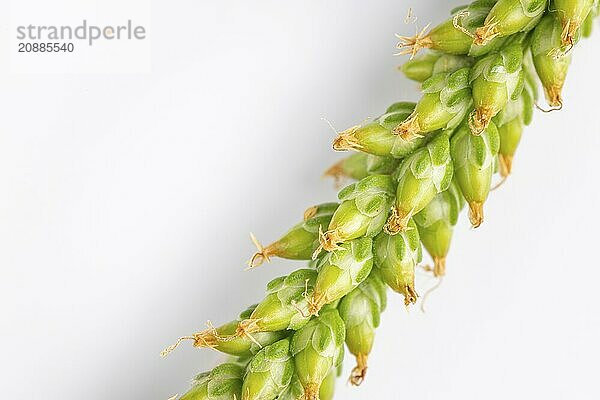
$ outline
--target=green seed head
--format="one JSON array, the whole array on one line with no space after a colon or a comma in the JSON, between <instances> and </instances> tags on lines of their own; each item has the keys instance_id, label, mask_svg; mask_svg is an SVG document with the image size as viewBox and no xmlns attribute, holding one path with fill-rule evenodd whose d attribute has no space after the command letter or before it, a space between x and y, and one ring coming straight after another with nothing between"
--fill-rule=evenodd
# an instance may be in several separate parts
<instances>
[{"instance_id":1,"label":"green seed head","mask_svg":"<svg viewBox=\"0 0 600 400\"><path fill-rule=\"evenodd\" d=\"M290 339L284 339L266 347L257 353L248 365L245 373L242 390L242 400L269 400L276 399L287 387L291 382L294 371L294 362L291 355L290 348Z\"/></svg>"},{"instance_id":2,"label":"green seed head","mask_svg":"<svg viewBox=\"0 0 600 400\"><path fill-rule=\"evenodd\" d=\"M364 236L373 237L380 231L385 223L388 211L393 201L395 194L395 183L391 175L372 175L352 184L341 190L338 196L341 202L332 218L327 231L321 236L320 241L322 248L328 251L336 250L338 244Z\"/></svg>"},{"instance_id":3,"label":"green seed head","mask_svg":"<svg viewBox=\"0 0 600 400\"><path fill-rule=\"evenodd\" d=\"M403 161L398 171L398 182L395 207L385 227L386 233L393 234L406 230L411 217L421 211L434 198L436 194L445 191L449 187L453 174L453 166L450 154L449 138L446 134L440 133L425 147L419 150Z\"/></svg>"},{"instance_id":4,"label":"green seed head","mask_svg":"<svg viewBox=\"0 0 600 400\"><path fill-rule=\"evenodd\" d=\"M554 7L560 19L562 28L561 41L561 45L569 47L569 51L573 47L577 40L577 36L580 34L579 29L595 5L595 0L554 0Z\"/></svg>"},{"instance_id":5,"label":"green seed head","mask_svg":"<svg viewBox=\"0 0 600 400\"><path fill-rule=\"evenodd\" d=\"M337 300L341 298L350 292L366 279L370 272L373 264L372 243L372 239L368 238L361 238L342 244L338 249L326 254L319 262L317 266L318 273L313 293L309 300L308 310L308 314L312 315L317 314L324 305Z\"/></svg>"},{"instance_id":6,"label":"green seed head","mask_svg":"<svg viewBox=\"0 0 600 400\"><path fill-rule=\"evenodd\" d=\"M192 388L185 394L178 400L231 400L235 398L241 399L242 387L242 381L244 373L243 367L232 363L228 363L218 366L208 373L199 374L194 380Z\"/></svg>"},{"instance_id":7,"label":"green seed head","mask_svg":"<svg viewBox=\"0 0 600 400\"><path fill-rule=\"evenodd\" d=\"M370 275L363 283L343 298L338 307L338 310L346 326L346 343L350 352L357 358L357 365L353 370L350 379L350 383L356 386L360 385L365 377L367 369L367 360L372 348L375 336L375 329L379 326L380 320L380 313L385 309L386 303L386 286L379 276L377 272L373 271Z\"/></svg>"},{"instance_id":8,"label":"green seed head","mask_svg":"<svg viewBox=\"0 0 600 400\"><path fill-rule=\"evenodd\" d=\"M456 127L464 118L472 105L471 91L469 85L469 68L462 68L454 72L437 74L423 82L422 89L424 94L410 117L394 128L394 133L407 142L411 142L422 135L439 129L450 130Z\"/></svg>"},{"instance_id":9,"label":"green seed head","mask_svg":"<svg viewBox=\"0 0 600 400\"><path fill-rule=\"evenodd\" d=\"M532 39L531 51L534 65L543 87L548 104L552 107L562 107L562 90L571 60L571 54L565 54L559 50L561 46L561 36L563 29L559 21L556 17L555 13L550 13L543 18L534 31Z\"/></svg>"},{"instance_id":10,"label":"green seed head","mask_svg":"<svg viewBox=\"0 0 600 400\"><path fill-rule=\"evenodd\" d=\"M314 287L317 275L317 271L310 269L299 269L286 276L273 279L267 286L267 296L256 308L249 317L239 323L236 332L238 336L252 339L257 332L272 332L286 330L296 330L308 322L309 317L297 311L307 307L307 294Z\"/></svg>"},{"instance_id":11,"label":"green seed head","mask_svg":"<svg viewBox=\"0 0 600 400\"><path fill-rule=\"evenodd\" d=\"M345 326L337 311L333 308L322 312L319 316L312 319L309 323L294 334L291 341L291 350L294 360L296 374L304 390L304 400L317 400L321 385L331 370L340 361L340 351L343 347L345 336Z\"/></svg>"},{"instance_id":12,"label":"green seed head","mask_svg":"<svg viewBox=\"0 0 600 400\"><path fill-rule=\"evenodd\" d=\"M338 137L334 140L333 148L338 151L353 150L375 155L384 156L390 156L396 158L401 158L412 152L424 142L417 140L413 142L408 142L403 140L393 133L393 129L405 120L414 111L415 103L400 102L390 106L384 115L363 126L356 126L340 133Z\"/></svg>"},{"instance_id":13,"label":"green seed head","mask_svg":"<svg viewBox=\"0 0 600 400\"><path fill-rule=\"evenodd\" d=\"M474 43L480 45L485 44L497 37L505 37L520 32L525 32L534 28L543 14L547 6L547 0L499 0L492 8L486 18L484 25L478 28L475 32Z\"/></svg>"},{"instance_id":14,"label":"green seed head","mask_svg":"<svg viewBox=\"0 0 600 400\"><path fill-rule=\"evenodd\" d=\"M416 302L418 296L416 292L414 284L415 274L415 267L420 261L422 255L418 229L411 218L407 225L407 230L393 236L383 232L376 237L374 243L374 261L383 281L395 291L403 295L407 306Z\"/></svg>"},{"instance_id":15,"label":"green seed head","mask_svg":"<svg viewBox=\"0 0 600 400\"><path fill-rule=\"evenodd\" d=\"M309 208L305 213L303 221L291 228L282 238L264 248L253 236L252 238L258 249L248 264L252 267L256 267L260 265L265 261L270 261L270 257L277 257L295 260L310 260L314 252L319 245L319 233L320 229L325 229L329 224L334 213L338 206L338 203L326 203Z\"/></svg>"},{"instance_id":16,"label":"green seed head","mask_svg":"<svg viewBox=\"0 0 600 400\"><path fill-rule=\"evenodd\" d=\"M402 67L402 72L410 79L419 82L423 82L434 75L442 73L451 73L466 67L471 67L473 63L473 59L467 56L447 54L436 52L430 52L405 62Z\"/></svg>"},{"instance_id":17,"label":"green seed head","mask_svg":"<svg viewBox=\"0 0 600 400\"><path fill-rule=\"evenodd\" d=\"M492 176L494 172L495 160L500 144L498 131L494 123L490 122L489 126L478 136L471 135L467 126L463 125L453 136L451 145L452 157L454 161L456 180L460 189L470 208L470 219L474 228L479 227L483 221L483 204L486 200L490 190Z\"/></svg>"},{"instance_id":18,"label":"green seed head","mask_svg":"<svg viewBox=\"0 0 600 400\"><path fill-rule=\"evenodd\" d=\"M470 118L470 123L473 133L479 134L487 127L493 117L497 115L507 104L509 100L519 98L524 85L524 78L522 70L523 56L523 50L521 36L499 52L492 53L478 61L471 71L471 77L472 93L475 109Z\"/></svg>"},{"instance_id":19,"label":"green seed head","mask_svg":"<svg viewBox=\"0 0 600 400\"><path fill-rule=\"evenodd\" d=\"M439 277L443 276L445 272L446 259L450 246L454 227L458 221L458 216L464 205L464 200L454 181L447 190L436 195L434 199L419 213L414 218L415 223L418 228L420 239L422 243L434 261L434 276Z\"/></svg>"}]
</instances>

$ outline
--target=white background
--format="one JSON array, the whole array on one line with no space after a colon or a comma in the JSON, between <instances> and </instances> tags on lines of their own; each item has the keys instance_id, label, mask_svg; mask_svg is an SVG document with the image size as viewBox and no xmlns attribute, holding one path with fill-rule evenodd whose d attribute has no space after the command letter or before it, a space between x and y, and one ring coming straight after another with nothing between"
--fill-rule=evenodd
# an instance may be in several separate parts
<instances>
[{"instance_id":1,"label":"white background","mask_svg":"<svg viewBox=\"0 0 600 400\"><path fill-rule=\"evenodd\" d=\"M261 297L267 280L303 265L278 261L252 272L242 271L253 249L247 235L250 230L267 243L299 220L306 206L335 198L331 182L320 179L321 171L341 156L329 149L333 133L321 119L324 115L340 130L382 112L392 101L417 98L416 87L394 69L403 59L393 56L396 32L412 34L415 28L402 22L411 5L421 24L440 22L459 1L191 1L153 2L150 38L152 56L149 74L14 74L0 61L0 336L0 392L5 399L163 399L186 390L190 377L222 360L221 355L184 346L164 360L158 353L176 337L203 328L206 319L221 324ZM456 233L444 285L429 299L428 312L406 311L399 296L392 296L378 333L367 382L356 390L338 381L338 399L503 399L508 398L599 399L597 376L600 345L598 230L600 125L598 115L600 28L595 36L578 46L565 90L565 110L548 115L537 113L520 146L510 181L489 199L485 225L473 232L464 217ZM6 46L9 31L2 27L2 60L15 50ZM420 275L420 292L435 282ZM345 374L354 362L348 356Z\"/></svg>"}]
</instances>

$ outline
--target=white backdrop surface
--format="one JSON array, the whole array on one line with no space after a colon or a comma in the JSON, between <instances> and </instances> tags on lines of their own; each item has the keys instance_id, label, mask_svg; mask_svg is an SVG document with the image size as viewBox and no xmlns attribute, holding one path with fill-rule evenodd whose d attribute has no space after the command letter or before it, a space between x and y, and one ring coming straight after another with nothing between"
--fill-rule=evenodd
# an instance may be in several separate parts
<instances>
[{"instance_id":1,"label":"white backdrop surface","mask_svg":"<svg viewBox=\"0 0 600 400\"><path fill-rule=\"evenodd\" d=\"M158 353L178 336L202 329L207 318L217 324L233 318L242 308L260 299L267 281L303 264L277 261L252 272L242 271L253 248L247 233L252 231L265 242L276 238L299 219L304 207L336 197L331 182L319 179L323 169L342 156L329 149L333 133L320 118L327 117L340 130L377 114L393 101L417 98L416 85L404 79L394 68L404 60L393 56L396 32L411 34L416 27L403 24L408 7L412 7L420 25L441 21L458 1L181 1L151 3L151 72L124 74L35 74L10 72L6 63L0 63L0 189L0 340L0 391L5 399L164 399L186 390L190 377L222 360L219 354L184 346L164 360ZM391 296L378 333L366 384L354 390L339 379L338 399L504 399L508 398L599 399L597 368L600 357L600 306L598 257L600 120L598 116L600 25L595 35L578 46L565 90L565 110L548 115L537 112L522 141L509 182L489 198L485 225L473 232L463 215L448 262L448 275L440 289L431 296L426 315L414 308L407 313L399 296ZM2 54L8 57L7 30L2 28ZM435 282L419 276L421 292ZM23 0L35 8L42 0ZM345 374L354 361L347 357Z\"/></svg>"}]
</instances>

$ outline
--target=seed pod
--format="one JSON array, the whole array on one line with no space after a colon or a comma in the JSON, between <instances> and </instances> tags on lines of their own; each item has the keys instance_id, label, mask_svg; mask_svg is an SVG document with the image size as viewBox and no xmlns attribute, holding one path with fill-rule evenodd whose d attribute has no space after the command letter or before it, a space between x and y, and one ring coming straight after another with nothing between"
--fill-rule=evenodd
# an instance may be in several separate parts
<instances>
[{"instance_id":1,"label":"seed pod","mask_svg":"<svg viewBox=\"0 0 600 400\"><path fill-rule=\"evenodd\" d=\"M364 236L373 237L381 230L386 221L388 211L393 201L396 187L393 178L389 175L372 175L350 185L340 191L338 196L341 202L340 206L336 210L326 232L320 235L320 245L315 252L315 256L323 249L329 252L337 249L341 243Z\"/></svg>"},{"instance_id":2,"label":"seed pod","mask_svg":"<svg viewBox=\"0 0 600 400\"><path fill-rule=\"evenodd\" d=\"M494 123L490 122L489 126L478 136L471 135L468 127L463 126L454 134L451 144L452 157L455 165L455 175L457 183L470 208L469 218L474 229L478 227L483 223L483 205L486 200L490 190L492 176L494 172L495 160L500 145L498 131Z\"/></svg>"},{"instance_id":3,"label":"seed pod","mask_svg":"<svg viewBox=\"0 0 600 400\"><path fill-rule=\"evenodd\" d=\"M467 56L447 54L436 52L429 52L419 57L411 59L402 65L401 70L407 78L419 82L423 82L434 75L441 73L451 73L466 67L471 67L473 63L473 59Z\"/></svg>"},{"instance_id":4,"label":"seed pod","mask_svg":"<svg viewBox=\"0 0 600 400\"><path fill-rule=\"evenodd\" d=\"M524 87L524 78L522 70L523 56L522 35L500 51L488 55L478 61L472 69L470 79L472 87L472 93L475 109L468 120L473 134L479 134L484 131L494 116L504 108L511 99L517 99Z\"/></svg>"},{"instance_id":5,"label":"seed pod","mask_svg":"<svg viewBox=\"0 0 600 400\"><path fill-rule=\"evenodd\" d=\"M242 381L244 373L244 368L238 365L231 363L227 363L215 367L212 371L200 374L195 378L192 387L189 391L179 398L179 400L229 400L237 398L241 400L242 386Z\"/></svg>"},{"instance_id":6,"label":"seed pod","mask_svg":"<svg viewBox=\"0 0 600 400\"><path fill-rule=\"evenodd\" d=\"M242 389L242 400L275 400L287 387L291 382L294 372L294 362L291 355L290 348L290 339L286 338L268 346L257 353L247 366Z\"/></svg>"},{"instance_id":7,"label":"seed pod","mask_svg":"<svg viewBox=\"0 0 600 400\"><path fill-rule=\"evenodd\" d=\"M243 357L249 357L255 354L263 347L279 340L286 336L287 332L263 332L257 333L251 337L242 337L236 335L237 329L241 321L247 319L258 305L253 305L240 314L239 319L234 320L215 328L211 326L207 329L179 339L176 344L168 347L162 354L164 357L176 348L182 340L193 340L193 347L202 348L210 348L232 356Z\"/></svg>"},{"instance_id":8,"label":"seed pod","mask_svg":"<svg viewBox=\"0 0 600 400\"><path fill-rule=\"evenodd\" d=\"M469 6L456 8L453 12L453 17L432 29L425 35L426 28L413 37L397 36L400 41L396 47L401 50L398 54L409 54L413 57L423 48L435 50L450 54L459 55L469 55L474 57L478 57L498 48L503 44L504 38L495 38L482 46L474 43L474 35L477 28L482 26L491 9L497 0L480 0L472 2Z\"/></svg>"},{"instance_id":9,"label":"seed pod","mask_svg":"<svg viewBox=\"0 0 600 400\"><path fill-rule=\"evenodd\" d=\"M554 0L554 7L558 14L562 26L561 39L562 46L568 46L570 50L576 42L579 33L579 29L591 11L595 4L595 0Z\"/></svg>"},{"instance_id":10,"label":"seed pod","mask_svg":"<svg viewBox=\"0 0 600 400\"><path fill-rule=\"evenodd\" d=\"M324 175L333 177L337 185L346 178L357 180L361 180L369 175L378 174L390 174L396 169L399 164L399 160L391 157L383 156L379 156L363 153L356 153L339 161L327 170Z\"/></svg>"},{"instance_id":11,"label":"seed pod","mask_svg":"<svg viewBox=\"0 0 600 400\"><path fill-rule=\"evenodd\" d=\"M396 235L390 235L385 232L380 233L375 239L373 252L375 265L384 282L396 292L404 296L406 306L416 303L418 295L416 292L414 284L415 276L415 266L421 261L422 255L421 245L419 237L419 233L413 219L410 219L407 224L407 230Z\"/></svg>"},{"instance_id":12,"label":"seed pod","mask_svg":"<svg viewBox=\"0 0 600 400\"><path fill-rule=\"evenodd\" d=\"M423 96L416 106L410 117L394 128L393 133L399 135L403 140L410 142L423 135L440 129L449 130L455 128L464 118L472 104L471 90L469 84L469 68L462 68L454 72L437 74L426 80L422 85Z\"/></svg>"},{"instance_id":13,"label":"seed pod","mask_svg":"<svg viewBox=\"0 0 600 400\"><path fill-rule=\"evenodd\" d=\"M294 357L295 370L298 378L304 389L304 400L319 400L320 387L332 368L336 366L341 361L345 336L345 326L337 311L333 309L328 309L315 318L311 319L309 323L294 334L291 341L291 351Z\"/></svg>"},{"instance_id":14,"label":"seed pod","mask_svg":"<svg viewBox=\"0 0 600 400\"><path fill-rule=\"evenodd\" d=\"M335 388L336 375L334 369L332 369L323 381L320 388L319 395L320 400L333 400L334 396Z\"/></svg>"},{"instance_id":15,"label":"seed pod","mask_svg":"<svg viewBox=\"0 0 600 400\"><path fill-rule=\"evenodd\" d=\"M550 13L543 18L535 29L533 33L531 48L534 65L545 92L547 102L551 107L562 108L562 90L571 60L571 54L560 54L557 50L561 45L561 37L562 29L555 13Z\"/></svg>"},{"instance_id":16,"label":"seed pod","mask_svg":"<svg viewBox=\"0 0 600 400\"><path fill-rule=\"evenodd\" d=\"M408 229L408 223L413 215L421 211L437 194L446 190L450 184L453 174L453 166L450 154L449 138L446 134L440 133L425 147L420 149L403 161L398 171L398 184L395 205L384 229L389 234L394 235Z\"/></svg>"},{"instance_id":17,"label":"seed pod","mask_svg":"<svg viewBox=\"0 0 600 400\"><path fill-rule=\"evenodd\" d=\"M423 245L433 259L434 265L433 273L435 277L445 276L446 259L451 243L454 227L458 221L458 216L464 205L464 200L460 192L455 183L452 183L447 190L439 194L419 213L413 218L418 229L420 239Z\"/></svg>"},{"instance_id":18,"label":"seed pod","mask_svg":"<svg viewBox=\"0 0 600 400\"><path fill-rule=\"evenodd\" d=\"M333 149L337 151L353 150L375 155L384 156L390 156L396 158L402 158L409 154L424 143L421 139L410 142L403 140L393 133L393 129L406 120L409 115L414 111L415 103L400 102L402 103L396 103L389 107L386 113L369 123L363 126L355 126L347 130L340 133L333 143Z\"/></svg>"},{"instance_id":19,"label":"seed pod","mask_svg":"<svg viewBox=\"0 0 600 400\"><path fill-rule=\"evenodd\" d=\"M286 330L296 330L308 322L309 317L297 311L307 307L307 299L308 293L314 287L317 275L317 271L310 269L299 269L286 276L275 278L267 284L267 296L254 310L248 318L239 322L236 331L236 336L253 338L257 332L274 332Z\"/></svg>"},{"instance_id":20,"label":"seed pod","mask_svg":"<svg viewBox=\"0 0 600 400\"><path fill-rule=\"evenodd\" d=\"M372 244L372 239L368 238L359 238L341 245L339 249L326 254L319 262L317 266L318 273L313 292L308 301L308 314L313 315L318 314L322 307L341 298L350 292L366 279L371 271L373 263Z\"/></svg>"},{"instance_id":21,"label":"seed pod","mask_svg":"<svg viewBox=\"0 0 600 400\"><path fill-rule=\"evenodd\" d=\"M342 299L338 307L340 315L346 326L346 343L350 352L356 357L357 363L351 374L349 381L353 386L358 386L364 381L367 370L367 359L372 349L375 336L375 329L379 326L380 320L380 313L386 308L386 287L377 272L373 271L365 281Z\"/></svg>"},{"instance_id":22,"label":"seed pod","mask_svg":"<svg viewBox=\"0 0 600 400\"><path fill-rule=\"evenodd\" d=\"M511 173L513 158L521 138L523 130L523 124L520 118L516 118L511 121L503 125L498 127L500 143L498 158L499 172L502 178L506 178Z\"/></svg>"},{"instance_id":23,"label":"seed pod","mask_svg":"<svg viewBox=\"0 0 600 400\"><path fill-rule=\"evenodd\" d=\"M328 227L334 212L338 208L338 203L324 203L307 209L304 215L304 221L296 225L286 233L283 237L267 246L263 247L253 236L251 237L258 249L249 262L250 267L256 267L260 265L265 261L270 261L270 257L278 257L295 260L310 260L313 253L319 245L319 229Z\"/></svg>"},{"instance_id":24,"label":"seed pod","mask_svg":"<svg viewBox=\"0 0 600 400\"><path fill-rule=\"evenodd\" d=\"M278 400L296 400L303 399L305 395L303 386L296 374L294 374L291 382L287 389L278 397ZM319 400L333 400L335 387L336 376L336 372L334 368L332 368L321 384L319 392Z\"/></svg>"},{"instance_id":25,"label":"seed pod","mask_svg":"<svg viewBox=\"0 0 600 400\"><path fill-rule=\"evenodd\" d=\"M500 37L505 37L520 32L525 32L533 29L543 15L548 3L548 0L498 0L492 8L486 18L483 26L479 27L475 32L474 44L483 45L495 38Z\"/></svg>"}]
</instances>

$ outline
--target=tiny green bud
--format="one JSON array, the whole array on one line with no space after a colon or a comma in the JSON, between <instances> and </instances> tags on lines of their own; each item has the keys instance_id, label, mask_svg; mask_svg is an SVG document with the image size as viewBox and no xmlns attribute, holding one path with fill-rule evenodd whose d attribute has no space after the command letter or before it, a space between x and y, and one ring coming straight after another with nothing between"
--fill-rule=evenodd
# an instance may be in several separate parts
<instances>
[{"instance_id":1,"label":"tiny green bud","mask_svg":"<svg viewBox=\"0 0 600 400\"><path fill-rule=\"evenodd\" d=\"M393 133L399 135L404 141L411 142L427 133L441 129L450 130L458 126L471 107L472 103L471 90L469 84L469 68L463 68L450 73L439 73L426 80L422 85L423 96L418 103L410 117L399 124L394 128Z\"/></svg>"},{"instance_id":2,"label":"tiny green bud","mask_svg":"<svg viewBox=\"0 0 600 400\"><path fill-rule=\"evenodd\" d=\"M367 370L367 359L372 349L375 336L375 329L379 326L380 320L380 313L385 309L386 303L386 286L379 276L377 272L373 271L368 278L355 289L343 298L338 307L338 311L346 326L346 343L350 352L356 357L357 365L353 370L349 380L352 385L358 386L364 381Z\"/></svg>"},{"instance_id":3,"label":"tiny green bud","mask_svg":"<svg viewBox=\"0 0 600 400\"><path fill-rule=\"evenodd\" d=\"M338 161L326 170L323 175L325 177L332 177L338 187L345 179L361 180L368 175L367 166L367 160L368 154L364 153L355 153Z\"/></svg>"},{"instance_id":4,"label":"tiny green bud","mask_svg":"<svg viewBox=\"0 0 600 400\"><path fill-rule=\"evenodd\" d=\"M398 185L396 195L396 202L388 221L384 228L388 234L396 234L407 229L411 217L422 210L437 194L446 190L450 184L453 174L453 166L450 154L449 137L444 133L440 133L425 147L420 149L403 161L398 171Z\"/></svg>"},{"instance_id":5,"label":"tiny green bud","mask_svg":"<svg viewBox=\"0 0 600 400\"><path fill-rule=\"evenodd\" d=\"M258 250L248 263L250 267L256 267L260 265L265 261L270 261L270 257L278 257L295 260L310 260L312 255L319 245L319 230L326 228L329 224L334 212L338 208L338 203L326 203L312 207L305 211L303 221L296 225L286 233L283 237L267 246L263 247L252 234L251 237Z\"/></svg>"},{"instance_id":6,"label":"tiny green bud","mask_svg":"<svg viewBox=\"0 0 600 400\"><path fill-rule=\"evenodd\" d=\"M531 50L533 57L533 62L545 92L547 102L551 107L562 108L562 90L571 60L571 55L562 53L559 49L561 45L561 40L562 29L560 23L556 17L555 13L550 13L543 18L534 31L532 39Z\"/></svg>"},{"instance_id":7,"label":"tiny green bud","mask_svg":"<svg viewBox=\"0 0 600 400\"><path fill-rule=\"evenodd\" d=\"M441 73L451 73L465 67L471 67L473 63L473 59L467 56L447 54L436 52L429 52L421 56L414 58L404 63L400 70L410 79L419 82L423 82L432 76Z\"/></svg>"},{"instance_id":8,"label":"tiny green bud","mask_svg":"<svg viewBox=\"0 0 600 400\"><path fill-rule=\"evenodd\" d=\"M215 367L212 371L200 374L195 378L191 389L185 394L178 399L181 400L232 400L236 398L241 399L242 387L242 381L244 373L244 368L236 364L231 363L227 363Z\"/></svg>"},{"instance_id":9,"label":"tiny green bud","mask_svg":"<svg viewBox=\"0 0 600 400\"><path fill-rule=\"evenodd\" d=\"M525 32L534 28L543 14L547 6L548 0L498 0L492 8L486 18L484 25L478 28L475 32L474 44L483 45L495 38L508 36L520 32Z\"/></svg>"},{"instance_id":10,"label":"tiny green bud","mask_svg":"<svg viewBox=\"0 0 600 400\"><path fill-rule=\"evenodd\" d=\"M406 306L416 303L418 296L416 292L414 283L415 277L415 266L421 261L422 253L419 233L413 219L410 219L407 225L407 230L395 235L390 235L385 232L380 233L375 239L374 244L374 263L384 282L396 292L404 296Z\"/></svg>"},{"instance_id":11,"label":"tiny green bud","mask_svg":"<svg viewBox=\"0 0 600 400\"><path fill-rule=\"evenodd\" d=\"M494 172L495 160L500 144L498 130L492 121L488 126L479 136L471 135L467 126L463 125L455 134L452 139L451 148L455 169L455 175L457 183L470 208L469 218L474 229L478 227L483 223L483 205L486 200L490 190L492 176Z\"/></svg>"},{"instance_id":12,"label":"tiny green bud","mask_svg":"<svg viewBox=\"0 0 600 400\"><path fill-rule=\"evenodd\" d=\"M286 276L275 278L267 284L267 295L264 300L260 302L249 317L239 322L236 331L237 336L253 338L257 332L274 332L286 330L296 330L308 322L309 317L297 311L307 307L307 293L314 287L317 275L317 271L310 269L299 269Z\"/></svg>"},{"instance_id":13,"label":"tiny green bud","mask_svg":"<svg viewBox=\"0 0 600 400\"><path fill-rule=\"evenodd\" d=\"M320 236L320 245L314 254L318 254L322 249L329 251L337 249L339 244L354 239L365 236L373 237L382 229L387 217L388 211L393 202L396 186L393 178L389 175L370 175L358 182L352 184L341 190L338 196L341 202L332 217L327 231Z\"/></svg>"},{"instance_id":14,"label":"tiny green bud","mask_svg":"<svg viewBox=\"0 0 600 400\"><path fill-rule=\"evenodd\" d=\"M353 240L342 244L338 249L326 254L319 262L317 266L318 273L313 292L308 301L308 315L316 315L322 307L341 298L350 292L366 279L370 272L373 264L372 243L372 239L366 237Z\"/></svg>"},{"instance_id":15,"label":"tiny green bud","mask_svg":"<svg viewBox=\"0 0 600 400\"><path fill-rule=\"evenodd\" d=\"M294 362L290 350L290 339L286 338L268 346L257 353L247 366L243 382L242 393L242 400L274 400L287 388L291 381L294 373Z\"/></svg>"},{"instance_id":16,"label":"tiny green bud","mask_svg":"<svg viewBox=\"0 0 600 400\"><path fill-rule=\"evenodd\" d=\"M445 275L446 258L450 247L454 227L457 222L459 214L464 205L464 200L459 190L454 181L447 190L439 194L419 213L413 218L418 229L421 242L432 258L434 263L433 273L435 277L440 277Z\"/></svg>"},{"instance_id":17,"label":"tiny green bud","mask_svg":"<svg viewBox=\"0 0 600 400\"><path fill-rule=\"evenodd\" d=\"M294 334L291 341L291 350L294 360L296 374L304 390L304 400L319 400L320 387L332 368L341 362L340 354L342 354L345 335L345 326L336 309L328 309L313 319L305 326Z\"/></svg>"},{"instance_id":18,"label":"tiny green bud","mask_svg":"<svg viewBox=\"0 0 600 400\"><path fill-rule=\"evenodd\" d=\"M423 143L420 139L413 142L408 142L403 140L393 133L393 129L409 117L415 108L415 103L400 102L402 103L396 103L389 107L386 113L369 123L363 126L354 126L340 133L333 143L333 149L337 151L353 150L375 155L384 156L390 156L396 158L402 158L413 151Z\"/></svg>"},{"instance_id":19,"label":"tiny green bud","mask_svg":"<svg viewBox=\"0 0 600 400\"><path fill-rule=\"evenodd\" d=\"M554 8L558 14L562 26L561 41L562 46L567 46L571 49L576 42L579 33L579 29L595 5L595 0L554 0Z\"/></svg>"}]
</instances>

